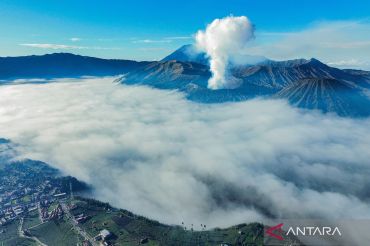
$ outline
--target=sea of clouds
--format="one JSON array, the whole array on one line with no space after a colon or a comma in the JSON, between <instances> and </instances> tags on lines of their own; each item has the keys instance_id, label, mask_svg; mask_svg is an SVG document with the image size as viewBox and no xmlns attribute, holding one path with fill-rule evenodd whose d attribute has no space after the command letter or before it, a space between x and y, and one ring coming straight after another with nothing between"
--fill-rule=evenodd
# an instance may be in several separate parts
<instances>
[{"instance_id":1,"label":"sea of clouds","mask_svg":"<svg viewBox=\"0 0 370 246\"><path fill-rule=\"evenodd\" d=\"M71 79L59 80L54 83L9 85L0 86L0 137L7 138L18 144L20 156L44 161L92 185L96 198L109 202L114 205L165 223L179 224L183 221L187 224L205 224L209 227L221 227L244 222L261 221L267 218L370 218L370 120L342 118L317 112L300 110L292 107L282 100L268 100L258 99L237 103L211 104L199 104L186 100L183 94L175 91L159 90L141 86L127 86L113 83L113 78L91 78L82 80Z\"/></svg>"}]
</instances>

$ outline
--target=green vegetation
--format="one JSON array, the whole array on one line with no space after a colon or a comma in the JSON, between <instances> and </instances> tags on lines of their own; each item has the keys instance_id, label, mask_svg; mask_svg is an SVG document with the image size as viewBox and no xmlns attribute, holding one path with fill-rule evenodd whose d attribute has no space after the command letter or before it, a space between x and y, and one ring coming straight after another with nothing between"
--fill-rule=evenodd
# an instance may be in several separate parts
<instances>
[{"instance_id":1,"label":"green vegetation","mask_svg":"<svg viewBox=\"0 0 370 246\"><path fill-rule=\"evenodd\" d=\"M165 225L141 216L136 215L128 211L114 208L107 203L81 197L77 197L72 200L68 198L62 199L54 197L55 193L67 192L67 198L71 187L74 191L83 190L89 187L72 177L59 177L57 171L50 168L45 164L29 160L10 164L0 170L0 181L1 189L9 194L16 194L16 196L7 195L0 205L7 208L10 202L12 210L23 210L19 213L12 212L9 216L8 211L4 210L1 217L6 223L0 227L0 245L16 245L33 246L40 242L52 246L59 246L82 245L85 239L95 246L102 243L102 238L96 238L99 242L92 240L103 230L108 230L110 235L103 240L113 245L136 245L140 244L151 245L183 245L196 246L217 245L245 245L254 246L263 245L263 225L257 223L237 225L226 229L217 229L207 230L203 226L201 231L195 231L190 227ZM28 208L35 208L39 205L43 211L40 215L38 210L28 211ZM41 223L40 216L47 222ZM24 221L21 229L20 221Z\"/></svg>"},{"instance_id":2,"label":"green vegetation","mask_svg":"<svg viewBox=\"0 0 370 246\"><path fill-rule=\"evenodd\" d=\"M31 200L31 196L29 195L27 195L23 197L22 200L24 202L30 202Z\"/></svg>"},{"instance_id":3,"label":"green vegetation","mask_svg":"<svg viewBox=\"0 0 370 246\"><path fill-rule=\"evenodd\" d=\"M19 221L17 220L10 223L5 226L0 226L0 231L2 231L2 233L0 233L0 245L9 246L13 246L17 245L22 246L35 246L37 245L33 240L25 238L20 237L18 233Z\"/></svg>"},{"instance_id":4,"label":"green vegetation","mask_svg":"<svg viewBox=\"0 0 370 246\"><path fill-rule=\"evenodd\" d=\"M140 241L147 239L146 245L219 245L223 243L230 245L263 245L263 225L257 223L247 224L243 224L225 229L217 229L206 231L198 231L186 230L182 227L178 226L168 226L152 220L139 216L134 215L128 211L111 208L108 204L86 199L80 199L75 202L76 208L72 210L73 214L77 215L82 213L89 216L89 220L79 225L92 236L98 235L101 230L106 229L114 235L108 241L117 245L138 245Z\"/></svg>"},{"instance_id":5,"label":"green vegetation","mask_svg":"<svg viewBox=\"0 0 370 246\"><path fill-rule=\"evenodd\" d=\"M73 229L71 225L64 219L56 221L50 221L42 224L30 230L31 235L36 237L42 242L48 245L59 246L66 245L76 245L80 241L77 233Z\"/></svg>"},{"instance_id":6,"label":"green vegetation","mask_svg":"<svg viewBox=\"0 0 370 246\"><path fill-rule=\"evenodd\" d=\"M50 212L54 210L57 206L59 204L56 203L51 204L48 208L48 212Z\"/></svg>"},{"instance_id":7,"label":"green vegetation","mask_svg":"<svg viewBox=\"0 0 370 246\"><path fill-rule=\"evenodd\" d=\"M34 211L29 213L28 214L24 219L23 229L27 229L31 227L35 226L41 223L41 220L40 222L38 211Z\"/></svg>"},{"instance_id":8,"label":"green vegetation","mask_svg":"<svg viewBox=\"0 0 370 246\"><path fill-rule=\"evenodd\" d=\"M75 204L70 211L75 216L82 215L87 216L87 220L79 224L79 227L89 234L92 238L98 235L101 230L106 229L112 234L107 241L114 245L137 245L141 243L147 245L211 245L219 245L223 243L229 245L247 245L252 246L263 245L263 225L257 223L237 225L226 229L218 229L198 231L189 230L179 226L168 226L141 216L135 215L128 211L112 208L109 204L89 199L81 198L77 198L68 202ZM83 239L75 230L72 225L70 220L65 217L61 219L40 223L37 210L27 214L24 219L23 229L28 229L29 235L36 238L47 245L65 246L81 244ZM18 236L19 219L11 223L1 227L4 231L0 236L0 244L9 245L37 245L34 240ZM55 207L54 204L50 207Z\"/></svg>"}]
</instances>

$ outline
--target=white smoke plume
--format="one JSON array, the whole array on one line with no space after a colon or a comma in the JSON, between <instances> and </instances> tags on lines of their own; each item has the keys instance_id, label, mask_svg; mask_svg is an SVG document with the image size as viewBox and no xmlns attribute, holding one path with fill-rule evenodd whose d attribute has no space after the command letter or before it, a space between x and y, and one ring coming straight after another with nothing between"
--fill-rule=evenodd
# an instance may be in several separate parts
<instances>
[{"instance_id":1,"label":"white smoke plume","mask_svg":"<svg viewBox=\"0 0 370 246\"><path fill-rule=\"evenodd\" d=\"M370 120L346 119L310 111L297 110L282 100L263 100L259 99L236 103L205 105L187 101L181 93L134 86L114 85L111 79L90 79L83 81L71 81L67 83L35 84L0 86L0 137L9 139L18 144L20 153L25 157L44 161L92 185L95 189L96 198L160 221L172 224L189 223L196 225L205 224L209 227L226 226L268 218L370 218Z\"/></svg>"},{"instance_id":2,"label":"white smoke plume","mask_svg":"<svg viewBox=\"0 0 370 246\"><path fill-rule=\"evenodd\" d=\"M215 19L212 23L207 26L205 31L198 31L195 38L197 48L207 53L210 58L210 69L212 73L212 76L208 82L208 87L211 89L232 89L238 87L240 83L238 79L227 74L227 67L231 57L241 52L245 47L248 41L254 37L254 26L246 16L235 17L231 16L220 19Z\"/></svg>"}]
</instances>

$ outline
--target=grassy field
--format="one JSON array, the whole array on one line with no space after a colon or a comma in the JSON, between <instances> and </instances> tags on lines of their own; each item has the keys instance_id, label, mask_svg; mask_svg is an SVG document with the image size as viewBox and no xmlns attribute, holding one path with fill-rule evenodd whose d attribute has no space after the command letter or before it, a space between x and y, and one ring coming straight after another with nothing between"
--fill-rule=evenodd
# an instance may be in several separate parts
<instances>
[{"instance_id":1,"label":"grassy field","mask_svg":"<svg viewBox=\"0 0 370 246\"><path fill-rule=\"evenodd\" d=\"M0 226L0 230L4 230L4 233L0 233L0 245L3 246L30 246L36 246L37 244L32 240L25 238L23 238L19 237L18 232L19 221L17 220L11 223L6 225L7 226Z\"/></svg>"},{"instance_id":2,"label":"grassy field","mask_svg":"<svg viewBox=\"0 0 370 246\"><path fill-rule=\"evenodd\" d=\"M56 203L51 204L48 208L48 211L49 213L54 210L57 206L59 204Z\"/></svg>"},{"instance_id":3,"label":"grassy field","mask_svg":"<svg viewBox=\"0 0 370 246\"><path fill-rule=\"evenodd\" d=\"M42 242L48 245L53 246L76 245L80 240L80 239L76 232L72 228L72 226L63 219L58 221L50 221L45 223L30 230L31 234L36 237Z\"/></svg>"},{"instance_id":4,"label":"grassy field","mask_svg":"<svg viewBox=\"0 0 370 246\"><path fill-rule=\"evenodd\" d=\"M23 197L22 200L24 202L30 202L31 200L31 196L29 195L27 195Z\"/></svg>"},{"instance_id":5,"label":"grassy field","mask_svg":"<svg viewBox=\"0 0 370 246\"><path fill-rule=\"evenodd\" d=\"M263 245L263 225L255 223L238 225L227 229L217 229L206 231L196 231L186 230L179 226L167 226L140 216L134 215L128 211L113 209L106 204L93 201L81 200L76 202L77 208L72 211L75 215L83 213L91 218L81 225L90 235L94 236L98 234L101 230L106 229L110 231L113 235L110 242L116 245L137 245L142 239L148 239L147 245L219 245L223 243L230 245Z\"/></svg>"},{"instance_id":6,"label":"grassy field","mask_svg":"<svg viewBox=\"0 0 370 246\"><path fill-rule=\"evenodd\" d=\"M24 218L24 222L23 227L25 229L27 229L36 225L40 224L41 222L39 218L39 215L37 210L35 211L34 211L30 213Z\"/></svg>"},{"instance_id":7,"label":"grassy field","mask_svg":"<svg viewBox=\"0 0 370 246\"><path fill-rule=\"evenodd\" d=\"M70 212L75 215L83 214L89 218L79 226L83 229L92 237L98 235L101 230L106 229L111 232L112 236L107 240L113 245L137 245L145 239L145 245L172 245L191 246L195 245L199 246L218 245L224 244L231 245L243 245L256 246L263 245L263 233L264 229L263 225L257 223L243 224L224 229L217 229L198 231L189 230L179 226L168 226L141 216L135 215L125 210L121 210L110 207L108 204L88 199L78 198L71 202L76 206ZM35 211L27 216L24 220L24 228L29 228L35 225L39 225L29 230L32 236L36 237L42 242L50 246L64 246L75 245L82 242L82 238L75 232L70 223L66 218L61 219L57 221L51 221L41 224ZM2 241L5 245L36 245L33 241L27 239L19 238L17 234L18 221L6 226L6 232L0 235L0 246Z\"/></svg>"}]
</instances>

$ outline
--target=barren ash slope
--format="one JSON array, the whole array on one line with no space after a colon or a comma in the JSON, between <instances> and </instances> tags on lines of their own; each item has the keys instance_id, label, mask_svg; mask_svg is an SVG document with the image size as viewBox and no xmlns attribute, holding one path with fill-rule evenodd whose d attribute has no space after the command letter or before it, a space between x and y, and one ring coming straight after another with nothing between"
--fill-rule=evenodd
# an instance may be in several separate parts
<instances>
[{"instance_id":1,"label":"barren ash slope","mask_svg":"<svg viewBox=\"0 0 370 246\"><path fill-rule=\"evenodd\" d=\"M367 115L368 108L368 98L360 91L362 90L346 82L329 78L308 78L306 79L301 79L279 91L275 96L288 99L291 104L299 107L311 109L320 109L324 112L340 112L341 115L351 115L354 109L356 109L358 115Z\"/></svg>"},{"instance_id":2,"label":"barren ash slope","mask_svg":"<svg viewBox=\"0 0 370 246\"><path fill-rule=\"evenodd\" d=\"M38 78L46 79L64 77L99 76L125 75L118 81L125 84L139 84L146 85L161 89L174 89L184 92L187 98L194 101L205 103L215 103L241 101L257 97L286 99L293 105L301 108L314 109L349 117L365 117L370 115L370 72L366 71L334 68L327 65L316 59L299 59L284 61L274 61L263 57L251 56L244 57L247 62L229 65L229 71L233 78L240 82L236 89L222 89L214 90L208 89L207 84L211 74L208 63L208 59L204 53L198 53L189 45L185 45L160 61L149 61L139 62L127 60L111 60L61 53L40 56L6 57L0 58L0 83L8 83L11 79Z\"/></svg>"},{"instance_id":3,"label":"barren ash slope","mask_svg":"<svg viewBox=\"0 0 370 246\"><path fill-rule=\"evenodd\" d=\"M320 110L326 113L333 112L340 116L363 117L370 115L370 102L369 98L370 80L370 72L357 70L344 70L328 66L316 59L300 59L284 61L274 61L266 59L253 64L237 65L231 65L230 69L232 76L241 82L239 87L235 89L227 89L211 90L207 88L207 81L211 76L208 65L203 58L205 54L192 55L186 55L186 45L160 61L152 62L129 72L120 80L124 84L143 84L162 89L177 89L186 93L187 98L195 101L209 103L216 103L230 101L240 101L260 96L267 98L281 98L286 99L293 105L303 108Z\"/></svg>"}]
</instances>

